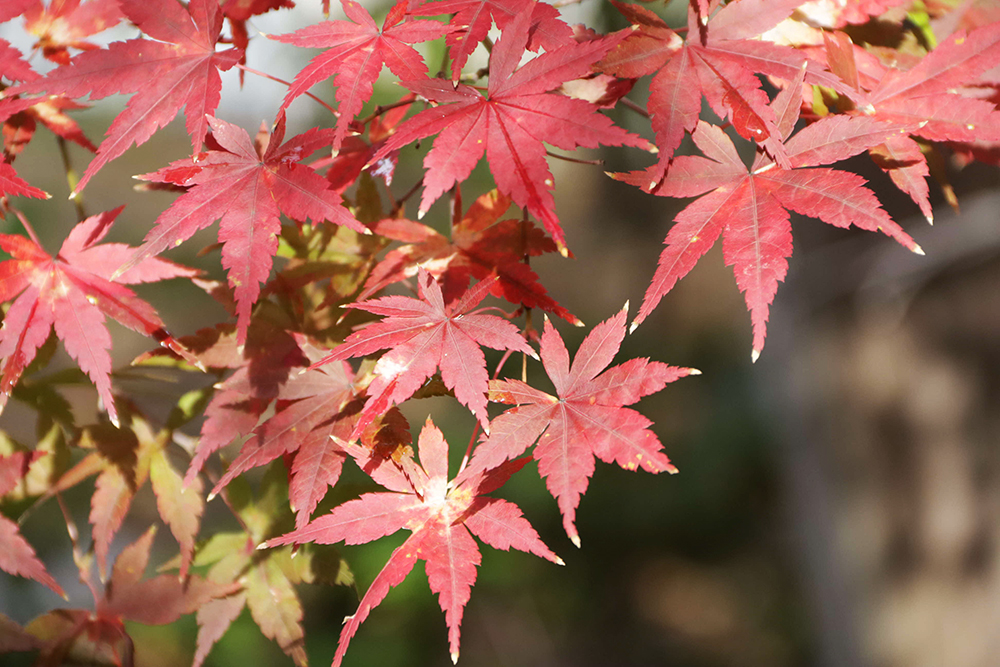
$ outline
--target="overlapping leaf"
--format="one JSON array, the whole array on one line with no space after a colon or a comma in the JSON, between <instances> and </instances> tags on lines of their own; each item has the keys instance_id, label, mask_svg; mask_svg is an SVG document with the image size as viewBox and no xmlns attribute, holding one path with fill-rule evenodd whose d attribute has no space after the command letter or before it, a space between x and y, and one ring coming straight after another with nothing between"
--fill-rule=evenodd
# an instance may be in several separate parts
<instances>
[{"instance_id":1,"label":"overlapping leaf","mask_svg":"<svg viewBox=\"0 0 1000 667\"><path fill-rule=\"evenodd\" d=\"M444 382L484 425L488 424L486 392L489 380L481 345L500 350L512 350L536 356L516 327L505 319L472 309L486 297L496 280L496 276L478 283L456 302L446 305L440 287L428 272L422 269L418 273L419 298L388 296L352 304L356 308L386 317L349 336L344 344L313 366L370 354L383 349L392 348L378 360L374 370L375 378L368 387L368 398L352 437L358 434L379 414L384 413L389 406L407 400L439 368Z\"/></svg>"},{"instance_id":2,"label":"overlapping leaf","mask_svg":"<svg viewBox=\"0 0 1000 667\"><path fill-rule=\"evenodd\" d=\"M452 61L452 80L456 83L471 54L486 37L493 24L502 30L521 12L531 11L531 20L527 27L528 49L534 51L543 48L547 51L555 50L572 42L573 36L572 28L561 20L558 10L545 2L536 2L532 0L435 0L418 6L409 13L422 16L453 15L450 22L453 29L446 38Z\"/></svg>"},{"instance_id":3,"label":"overlapping leaf","mask_svg":"<svg viewBox=\"0 0 1000 667\"><path fill-rule=\"evenodd\" d=\"M866 58L864 62L864 77L857 75L862 70L856 61L856 51L846 35L839 34L826 38L826 50L831 69L850 84L844 93L858 109L847 109L850 113L889 122L908 124L909 133L928 141L1000 143L1000 113L993 102L973 96L963 88L973 84L1000 59L1000 23L993 23L968 33L960 29L931 51L915 66L906 70L886 67L874 59ZM909 137L897 137L873 149L872 156L890 175L895 183L915 201L929 221L933 221L925 179L928 174L927 162L919 144Z\"/></svg>"},{"instance_id":4,"label":"overlapping leaf","mask_svg":"<svg viewBox=\"0 0 1000 667\"><path fill-rule=\"evenodd\" d=\"M540 55L518 69L528 38L528 29L533 16L529 5L507 24L491 55L488 89L485 96L473 87L437 79L401 82L409 89L439 106L423 111L404 123L376 155L376 159L419 139L440 133L424 161L426 172L420 208L421 216L433 202L455 185L466 179L485 152L498 189L541 220L563 252L566 240L555 212L551 190L555 185L547 163L544 141L564 150L602 145L649 146L644 140L614 125L587 102L551 92L564 82L588 74L595 63L623 37L607 38L571 44Z\"/></svg>"},{"instance_id":5,"label":"overlapping leaf","mask_svg":"<svg viewBox=\"0 0 1000 667\"><path fill-rule=\"evenodd\" d=\"M34 664L47 667L71 664L91 664L132 666L134 648L125 626L124 621L132 621L147 625L160 625L174 622L183 615L193 613L211 601L232 591L233 585L220 585L193 575L182 581L173 573L144 578L156 529L149 528L142 536L122 550L115 562L110 579L101 593L92 582L88 558L78 558L82 579L90 588L95 601L94 609L59 609L39 616L27 626L26 631L37 639L40 652Z\"/></svg>"},{"instance_id":6,"label":"overlapping leaf","mask_svg":"<svg viewBox=\"0 0 1000 667\"><path fill-rule=\"evenodd\" d=\"M618 314L596 326L582 343L571 366L563 339L547 319L541 338L541 359L558 395L552 396L518 380L494 380L490 382L489 400L518 405L492 420L490 434L478 445L473 463L486 470L518 456L537 441L533 456L539 463L539 471L559 505L567 535L579 547L580 540L575 524L576 509L594 471L594 457L633 470L640 468L649 472L676 472L657 437L649 428L652 423L638 412L624 407L660 390L668 383L698 371L637 358L607 369L624 339L627 305Z\"/></svg>"},{"instance_id":7,"label":"overlapping leaf","mask_svg":"<svg viewBox=\"0 0 1000 667\"><path fill-rule=\"evenodd\" d=\"M407 0L400 0L390 9L380 29L365 9L356 0L342 0L343 8L350 21L328 21L301 29L291 34L275 36L276 40L302 47L326 49L297 74L280 108L284 109L296 98L319 82L334 76L339 115L333 139L333 151L338 150L347 133L349 125L372 94L373 85L385 65L402 81L415 81L427 77L427 67L421 55L410 44L439 39L448 32L447 26L435 21L423 20L405 20Z\"/></svg>"},{"instance_id":8,"label":"overlapping leaf","mask_svg":"<svg viewBox=\"0 0 1000 667\"><path fill-rule=\"evenodd\" d=\"M94 100L117 94L133 95L124 111L117 116L76 188L77 193L103 165L122 154L133 144L142 144L157 130L166 125L184 106L187 130L192 140L192 152L198 151L208 130L206 115L213 113L219 103L221 84L219 73L232 67L241 58L239 49L216 52L215 48L220 32L223 18L216 0L192 0L186 9L175 0L118 0L122 13L149 37L113 43L106 49L85 52L43 78L25 83L8 90L8 94L45 92L63 94L75 98L87 95Z\"/></svg>"},{"instance_id":9,"label":"overlapping leaf","mask_svg":"<svg viewBox=\"0 0 1000 667\"><path fill-rule=\"evenodd\" d=\"M219 149L200 154L197 161L180 160L154 173L140 176L143 180L189 187L158 219L142 245L121 271L182 242L220 218L219 240L222 244L222 263L227 270L230 285L234 288L237 306L237 337L240 344L245 342L252 308L260 292L260 284L267 280L278 245L281 212L296 220L330 221L363 233L369 233L341 204L341 197L329 188L329 182L298 161L330 143L330 131L314 129L283 143L285 124L283 113L278 119L273 135L262 132L255 143L241 127L207 116Z\"/></svg>"},{"instance_id":10,"label":"overlapping leaf","mask_svg":"<svg viewBox=\"0 0 1000 667\"><path fill-rule=\"evenodd\" d=\"M0 247L14 257L0 265L0 302L14 300L7 312L0 330L0 359L4 359L0 390L0 410L5 403L24 369L32 360L53 327L69 354L91 378L112 421L117 423L117 413L111 391L110 336L105 325L105 316L109 316L125 326L149 336L180 354L187 354L166 331L156 311L125 285L196 275L197 271L158 258L146 258L112 280L112 272L133 252L129 246L117 243L99 244L122 209L89 217L74 228L54 258L32 241L20 236L0 234Z\"/></svg>"},{"instance_id":11,"label":"overlapping leaf","mask_svg":"<svg viewBox=\"0 0 1000 667\"><path fill-rule=\"evenodd\" d=\"M296 525L300 527L305 524L328 488L336 483L347 455L336 443L335 439L344 440L350 437L355 425L358 410L344 410L355 394L353 373L344 361L291 376L278 392L279 407L275 415L254 429L253 435L243 446L241 452L215 486L212 493L217 493L234 478L250 469L264 465L281 456L293 454L289 499L296 514ZM301 340L300 345L310 362L317 362L326 353Z\"/></svg>"},{"instance_id":12,"label":"overlapping leaf","mask_svg":"<svg viewBox=\"0 0 1000 667\"><path fill-rule=\"evenodd\" d=\"M470 279L483 280L495 273L498 279L493 288L494 295L529 308L540 308L579 326L580 321L551 298L523 258L556 251L556 245L528 220L499 220L510 206L510 199L495 189L479 197L463 216L457 211L451 229L451 240L426 225L405 219L388 219L380 221L371 227L375 233L407 243L389 252L383 260L373 268L360 298L365 298L389 285L415 276L419 266L423 266L441 282L445 302L450 303L467 289Z\"/></svg>"},{"instance_id":13,"label":"overlapping leaf","mask_svg":"<svg viewBox=\"0 0 1000 667\"><path fill-rule=\"evenodd\" d=\"M86 50L96 50L98 46L85 39L116 25L124 18L117 0L50 0L46 6L42 0L33 0L24 11L25 29L37 38L35 48L41 48L44 57L62 65L68 64L70 60L69 49Z\"/></svg>"},{"instance_id":14,"label":"overlapping leaf","mask_svg":"<svg viewBox=\"0 0 1000 667\"><path fill-rule=\"evenodd\" d=\"M210 566L206 578L215 585L235 588L229 596L213 600L199 609L197 618L199 629L193 667L199 667L207 657L212 647L226 632L245 607L253 620L265 636L274 641L300 667L305 667L308 662L304 644L303 607L295 588L300 583L324 583L350 586L354 577L336 551L329 547L304 546L294 553L291 547L259 552L255 546L287 527L289 519L287 505L289 489L285 481L287 474L283 465L276 463L265 475L256 497L251 497L249 485L240 478L224 490L229 504L240 520L243 531L217 533L198 549L194 564L199 567Z\"/></svg>"},{"instance_id":15,"label":"overlapping leaf","mask_svg":"<svg viewBox=\"0 0 1000 667\"><path fill-rule=\"evenodd\" d=\"M102 577L105 571L111 545L139 489L149 480L156 499L158 512L181 547L181 576L186 577L204 508L203 487L199 478L187 485L167 454L172 432L168 429L157 431L142 417L134 414L126 428L117 429L106 426L96 426L85 429L78 445L91 452L58 479L48 494L63 492L91 476L97 474L96 489L91 499L90 521L93 526L94 550Z\"/></svg>"},{"instance_id":16,"label":"overlapping leaf","mask_svg":"<svg viewBox=\"0 0 1000 667\"><path fill-rule=\"evenodd\" d=\"M602 69L610 74L632 78L655 73L650 85L648 107L659 153L659 164L649 173L653 181L663 177L685 133L695 130L701 110L703 96L716 114L729 119L740 136L761 143L780 165L787 168L788 163L768 98L755 74L762 73L789 80L795 77L806 60L799 51L753 38L787 17L800 4L801 0L744 0L728 3L709 18L711 7L689 8L687 38L683 40L656 14L640 6L612 0L616 7L638 28L601 62ZM808 80L834 87L842 86L839 80L814 63L810 63Z\"/></svg>"},{"instance_id":17,"label":"overlapping leaf","mask_svg":"<svg viewBox=\"0 0 1000 667\"><path fill-rule=\"evenodd\" d=\"M483 495L501 487L527 460L512 461L487 471L471 466L448 483L448 444L429 417L416 444L422 466L411 466L405 475L390 462L383 464L372 477L392 492L369 493L335 508L332 512L313 521L307 526L265 543L263 547L305 543L331 544L343 541L348 544L363 544L406 528L411 534L404 544L395 550L362 599L355 614L346 619L333 665L340 665L351 639L372 610L384 599L390 588L402 582L418 560L424 560L430 589L437 594L449 629L449 643L453 662L458 660L462 616L474 584L481 556L472 534L497 549L508 550L512 547L561 564L561 560L545 546L517 506L504 500ZM364 447L347 447L362 460L367 451Z\"/></svg>"}]
</instances>

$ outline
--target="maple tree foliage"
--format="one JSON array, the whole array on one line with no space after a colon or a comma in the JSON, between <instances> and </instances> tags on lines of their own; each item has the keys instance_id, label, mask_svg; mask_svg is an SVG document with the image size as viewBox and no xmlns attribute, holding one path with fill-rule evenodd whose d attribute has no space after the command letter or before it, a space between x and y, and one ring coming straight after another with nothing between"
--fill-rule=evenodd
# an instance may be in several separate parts
<instances>
[{"instance_id":1,"label":"maple tree foliage","mask_svg":"<svg viewBox=\"0 0 1000 667\"><path fill-rule=\"evenodd\" d=\"M353 587L351 567L333 544L359 545L409 530L347 618L333 660L339 665L362 624L421 559L444 616L452 658L458 659L461 625L482 558L476 540L561 563L511 501L491 496L532 460L554 500L570 542L582 546L576 523L598 459L631 470L676 473L652 421L633 405L697 370L640 357L613 363L628 339L627 306L587 332L573 359L549 315L583 327L564 296L551 293L532 260L569 250L575 231L558 217L553 160L566 159L595 170L599 160L553 153L610 147L639 161L612 175L616 196L689 198L674 220L632 328L645 321L718 239L751 315L753 360L764 348L770 307L792 261L792 214L885 234L912 252L924 252L881 205L878 186L837 165L847 158L872 160L931 222L933 178L952 201L943 158L1000 166L1000 13L987 1L917 3L906 0L689 0L686 26L668 24L659 3L607 0L621 30L569 25L558 3L529 0L341 0L337 16L281 34L263 33L273 13L323 0L8 0L0 3L0 131L0 209L11 227L0 235L0 304L0 408L12 398L37 411L36 442L0 438L0 570L63 591L21 529L36 507L91 488L86 532L64 511L75 563L94 598L93 609L55 609L29 622L0 615L0 652L35 651L38 666L83 659L99 664L131 665L134 648L125 623L162 624L196 613L195 667L204 663L242 611L298 666L308 665L301 586L319 583ZM82 192L97 171L165 127L182 109L189 141L176 142L138 186L174 197L160 215L130 221L145 240L139 248L105 240L122 208L87 216ZM227 318L168 323L195 333L177 338L134 285L176 278L216 299ZM469 412L476 425L456 476L449 479L448 442L430 417L414 439L406 416L411 406L433 395ZM217 221L221 276L205 276L161 256ZM148 483L177 555L146 577L155 527L133 530L135 500ZM255 137L233 122L230 109L259 93L258 75L282 83ZM113 363L107 317L150 338L152 348L123 369ZM256 60L263 39L290 56L300 49L323 49L285 83ZM99 143L78 124L77 112L116 94L128 98ZM74 196L77 221L46 216L49 194ZM164 374L155 407L129 389L136 378L153 383ZM42 219L62 245L54 255L44 250L32 225ZM229 529L201 526L210 502L233 518ZM53 134L63 167L44 168L44 133ZM96 410L81 411L80 386L92 387ZM95 154L79 179L73 164L79 150ZM60 343L77 367L50 366ZM484 186L472 173L484 156L492 182ZM239 82L222 105L222 72ZM66 185L31 175L45 171L65 172ZM110 42L104 31L116 25L131 38ZM113 558L122 534L142 535ZM506 369L513 354L522 361L519 376ZM555 389L539 388L540 369ZM286 127L306 127L286 141Z\"/></svg>"}]
</instances>

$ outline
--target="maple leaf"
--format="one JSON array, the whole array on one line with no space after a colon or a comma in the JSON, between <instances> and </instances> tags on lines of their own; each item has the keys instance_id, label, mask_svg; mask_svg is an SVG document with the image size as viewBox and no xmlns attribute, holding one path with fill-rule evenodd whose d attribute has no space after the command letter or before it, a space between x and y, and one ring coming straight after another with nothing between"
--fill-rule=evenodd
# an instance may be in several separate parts
<instances>
[{"instance_id":1,"label":"maple leaf","mask_svg":"<svg viewBox=\"0 0 1000 667\"><path fill-rule=\"evenodd\" d=\"M34 48L41 48L44 57L62 65L68 64L70 60L69 48L81 50L94 50L100 47L84 39L108 29L118 24L124 17L116 0L50 0L46 7L41 0L34 0L24 11L25 29L37 38Z\"/></svg>"},{"instance_id":2,"label":"maple leaf","mask_svg":"<svg viewBox=\"0 0 1000 667\"><path fill-rule=\"evenodd\" d=\"M680 278L684 277L722 234L725 264L733 266L736 281L745 298L753 324L753 360L757 359L764 345L769 306L786 273L792 244L789 210L840 227L856 226L869 231L881 231L918 255L924 252L885 212L863 178L853 173L817 167L847 158L904 133L909 126L881 122L872 118L839 115L823 118L789 138L799 115L803 69L777 97L771 105L791 168L784 169L760 152L749 171L739 156L731 139L719 128L700 121L691 138L706 156L676 156L666 178L657 185L657 168L613 176L661 196L689 197L707 193L679 213L665 240L657 269L632 328L642 322Z\"/></svg>"},{"instance_id":3,"label":"maple leaf","mask_svg":"<svg viewBox=\"0 0 1000 667\"><path fill-rule=\"evenodd\" d=\"M253 16L262 15L274 10L285 8L294 8L295 4L290 0L222 0L220 3L223 14L229 21L232 33L233 44L242 51L239 64L246 65L246 53L249 43L249 36L246 25L247 21ZM242 68L239 73L241 87L243 85L245 72Z\"/></svg>"},{"instance_id":4,"label":"maple leaf","mask_svg":"<svg viewBox=\"0 0 1000 667\"><path fill-rule=\"evenodd\" d=\"M66 596L64 592L37 557L33 548L20 534L18 524L0 514L0 569L8 573L29 578L44 584L60 595ZM41 452L16 452L6 456L0 455L0 498L4 497L14 489L20 479L25 476L31 463L44 454Z\"/></svg>"},{"instance_id":5,"label":"maple leaf","mask_svg":"<svg viewBox=\"0 0 1000 667\"><path fill-rule=\"evenodd\" d=\"M228 323L201 330L194 335L181 338L180 342L189 350L189 357L198 363L199 367L216 371L231 369L236 371L214 387L214 392L204 411L204 419L195 452L185 477L185 485L191 484L211 454L238 438L248 435L258 424L261 417L277 396L283 383L288 380L293 369L308 363L292 335L285 329L291 324L275 305L265 301L265 307L256 309L245 345L238 345L235 327ZM186 360L178 360L176 355L159 350L142 355L132 365L159 365L180 366L187 370L197 370Z\"/></svg>"},{"instance_id":6,"label":"maple leaf","mask_svg":"<svg viewBox=\"0 0 1000 667\"><path fill-rule=\"evenodd\" d=\"M74 98L88 95L93 100L116 94L134 94L123 111L115 118L97 152L73 192L79 192L100 168L126 151L132 144L141 145L157 130L166 125L184 106L187 130L192 140L192 151L197 153L208 130L206 115L215 111L220 98L221 80L219 74L235 65L241 55L238 49L215 52L223 18L216 0L192 0L186 8L174 0L118 0L123 14L151 39L135 39L110 44L107 49L84 52L42 78L10 88L5 94L49 92L64 94Z\"/></svg>"},{"instance_id":7,"label":"maple leaf","mask_svg":"<svg viewBox=\"0 0 1000 667\"><path fill-rule=\"evenodd\" d=\"M486 391L488 387L488 374L481 344L494 349L518 351L536 357L535 353L513 324L497 316L485 314L484 309L472 310L487 294L497 280L496 276L478 283L456 302L446 306L439 285L427 271L420 269L418 276L419 299L400 296L390 296L354 303L350 307L385 316L384 320L370 324L347 338L343 344L314 366L358 356L365 356L386 348L392 348L380 358L374 369L375 378L368 387L368 399L352 435L352 439L391 404L398 404L410 397L440 367L443 382L460 402L468 407L484 426L488 426Z\"/></svg>"},{"instance_id":8,"label":"maple leaf","mask_svg":"<svg viewBox=\"0 0 1000 667\"><path fill-rule=\"evenodd\" d=\"M468 59L476 48L486 37L493 24L502 31L518 14L530 11L530 21L526 27L528 37L527 48L533 52L541 48L551 51L571 43L573 38L573 29L561 19L557 8L544 2L535 2L531 0L439 0L421 5L412 10L411 14L424 16L453 15L450 22L452 29L445 37L452 63L452 81L457 82Z\"/></svg>"},{"instance_id":9,"label":"maple leaf","mask_svg":"<svg viewBox=\"0 0 1000 667\"><path fill-rule=\"evenodd\" d=\"M650 10L634 5L611 1L637 28L600 63L601 69L610 74L631 78L652 74L648 107L659 153L658 167L650 172L652 178L662 178L686 131L691 133L697 125L703 96L716 114L731 121L734 128L743 138L761 143L784 169L788 165L773 111L755 73L763 73L787 80L795 78L806 59L795 49L753 39L789 15L802 2L794 0L743 0L726 4L708 19L709 13L718 3L689 9L687 39L683 40L660 18ZM808 65L808 81L841 89L843 82L811 61Z\"/></svg>"},{"instance_id":10,"label":"maple leaf","mask_svg":"<svg viewBox=\"0 0 1000 667\"><path fill-rule=\"evenodd\" d=\"M436 21L424 20L404 21L407 0L399 0L389 11L380 29L362 5L352 0L342 0L343 9L350 21L328 21L301 29L291 34L274 36L275 40L302 47L326 49L297 74L281 105L282 111L296 98L319 82L334 75L339 116L333 140L333 151L339 150L351 122L371 96L374 84L385 64L402 81L413 81L426 78L428 69L422 57L410 44L438 39L448 33L448 27Z\"/></svg>"},{"instance_id":11,"label":"maple leaf","mask_svg":"<svg viewBox=\"0 0 1000 667\"><path fill-rule=\"evenodd\" d=\"M119 272L184 241L221 217L218 239L222 244L222 264L227 269L229 284L235 289L238 344L245 342L252 308L259 295L261 283L267 280L278 245L281 212L296 220L331 221L361 233L370 233L341 204L343 198L329 188L329 182L298 161L330 143L330 131L314 129L284 142L285 116L280 113L272 136L262 130L255 143L242 128L210 116L206 117L219 148L200 154L197 161L179 160L156 172L139 176L143 180L189 187L157 220L141 246Z\"/></svg>"},{"instance_id":12,"label":"maple leaf","mask_svg":"<svg viewBox=\"0 0 1000 667\"><path fill-rule=\"evenodd\" d=\"M375 160L418 139L440 133L424 160L426 171L420 209L421 217L442 194L466 179L485 152L498 188L541 220L560 248L565 254L565 238L556 215L551 190L555 184L548 167L543 141L565 150L581 147L595 148L600 144L648 147L648 142L614 125L589 102L550 92L565 82L589 74L591 68L622 36L569 44L541 55L517 69L526 46L532 15L529 5L507 24L491 54L489 80L486 97L473 87L437 79L401 82L406 88L439 105L421 112L405 122L377 153Z\"/></svg>"},{"instance_id":13,"label":"maple leaf","mask_svg":"<svg viewBox=\"0 0 1000 667\"><path fill-rule=\"evenodd\" d=\"M541 308L579 326L581 321L552 299L524 260L525 256L537 256L558 250L556 245L540 230L526 220L499 220L510 206L510 199L494 189L478 198L461 217L459 205L452 225L450 240L426 225L403 219L385 219L371 226L376 234L409 243L389 252L373 269L359 298L364 299L391 284L413 277L421 265L441 282L444 300L448 303L461 296L467 288L471 278L482 280L495 273L498 278L492 289L493 295L528 308Z\"/></svg>"},{"instance_id":14,"label":"maple leaf","mask_svg":"<svg viewBox=\"0 0 1000 667\"><path fill-rule=\"evenodd\" d=\"M6 0L0 8L0 23L8 21L20 15L28 9L36 0Z\"/></svg>"},{"instance_id":15,"label":"maple leaf","mask_svg":"<svg viewBox=\"0 0 1000 667\"><path fill-rule=\"evenodd\" d=\"M110 579L101 593L91 580L90 560L81 554L77 560L81 579L91 590L95 603L93 611L81 609L58 609L36 618L26 627L26 631L38 640L41 648L36 665L86 664L111 664L126 667L133 664L132 641L126 630L124 621L132 621L147 625L161 625L174 622L183 615L193 613L211 600L229 594L233 589L233 585L221 585L193 575L183 581L173 574L165 574L143 579L157 527L151 526L142 536L122 550L115 562Z\"/></svg>"},{"instance_id":16,"label":"maple leaf","mask_svg":"<svg viewBox=\"0 0 1000 667\"><path fill-rule=\"evenodd\" d=\"M351 639L372 609L383 600L390 588L402 582L418 560L424 560L430 589L439 596L439 603L446 616L452 660L458 660L462 615L474 584L481 556L472 534L496 549L508 550L512 547L562 565L561 560L545 546L517 506L504 500L483 496L503 485L528 459L515 460L488 471L473 471L472 465L448 483L448 444L429 416L419 436L417 447L422 466L412 466L406 476L387 465L374 478L392 491L363 494L359 499L346 502L303 528L263 543L259 548L311 542L327 545L343 541L347 544L367 543L405 528L412 532L404 544L395 550L362 599L355 614L347 618L333 662L334 667L340 664ZM365 448L348 446L354 453L366 453Z\"/></svg>"},{"instance_id":17,"label":"maple leaf","mask_svg":"<svg viewBox=\"0 0 1000 667\"><path fill-rule=\"evenodd\" d=\"M12 166L4 160L4 156L0 155L0 195L26 196L36 198L46 199L51 198L49 194L29 184L18 176L16 172ZM2 408L2 401L0 401L0 408Z\"/></svg>"},{"instance_id":18,"label":"maple leaf","mask_svg":"<svg viewBox=\"0 0 1000 667\"><path fill-rule=\"evenodd\" d=\"M168 446L171 441L172 429L155 430L142 416L132 415L126 428L111 428L105 424L87 428L83 431L78 446L91 452L58 479L46 493L46 497L66 490L96 474L96 488L91 500L90 522L93 526L94 550L102 577L105 572L111 544L140 488L149 480L155 497L158 511L179 544L181 555L181 576L186 577L204 508L203 487L197 478L187 485L168 457Z\"/></svg>"},{"instance_id":19,"label":"maple leaf","mask_svg":"<svg viewBox=\"0 0 1000 667\"><path fill-rule=\"evenodd\" d=\"M199 628L194 667L201 665L216 641L222 637L244 608L248 608L252 618L267 638L274 640L299 667L307 665L302 624L303 608L294 586L303 582L351 586L353 575L339 554L332 548L306 545L293 551L292 547L262 551L255 550L256 545L287 527L289 489L286 483L287 474L284 466L277 462L265 474L256 497L251 498L249 486L243 479L235 480L225 491L228 503L238 517L244 531L215 533L199 549L193 564L200 567L211 566L206 575L208 580L220 586L232 585L237 589L227 597L215 599L199 609L197 619Z\"/></svg>"},{"instance_id":20,"label":"maple leaf","mask_svg":"<svg viewBox=\"0 0 1000 667\"><path fill-rule=\"evenodd\" d=\"M1000 142L1000 114L992 102L972 97L962 88L973 83L1000 60L1000 24L993 23L966 34L964 30L956 31L910 69L887 68L874 59L865 58L863 70L857 62L858 54L847 36L841 33L826 37L826 51L831 70L849 84L844 94L856 108L847 110L852 114L889 122L909 124L909 133L928 141L973 142ZM920 147L912 138L896 137L872 150L872 157L918 205L928 221L933 222L925 179L929 169Z\"/></svg>"},{"instance_id":21,"label":"maple leaf","mask_svg":"<svg viewBox=\"0 0 1000 667\"><path fill-rule=\"evenodd\" d=\"M575 526L576 509L594 471L594 457L630 470L641 469L654 473L677 471L662 450L662 445L649 427L652 423L636 411L625 407L685 376L700 373L695 369L674 367L639 357L607 369L618 351L625 334L627 304L618 314L596 326L583 341L571 366L566 346L558 332L547 318L541 338L541 359L558 395L553 396L514 379L490 381L489 400L518 405L492 420L490 432L478 446L471 467L477 459L480 470L494 467L519 455L538 440L534 455L549 490L558 503L567 535L579 548L580 539Z\"/></svg>"},{"instance_id":22,"label":"maple leaf","mask_svg":"<svg viewBox=\"0 0 1000 667\"><path fill-rule=\"evenodd\" d=\"M279 402L276 414L255 428L252 436L243 446L240 453L214 487L212 495L216 494L237 476L255 467L262 466L283 455L294 454L289 494L289 499L296 514L296 525L300 527L305 524L328 488L336 483L347 455L331 438L347 439L353 431L357 414L343 409L355 397L354 376L345 361L291 376L276 395ZM327 353L299 338L299 345L310 362L319 361Z\"/></svg>"},{"instance_id":23,"label":"maple leaf","mask_svg":"<svg viewBox=\"0 0 1000 667\"><path fill-rule=\"evenodd\" d=\"M99 244L123 207L93 216L74 226L55 257L45 252L36 242L20 236L0 234L0 247L14 257L0 264L0 302L14 300L7 312L0 330L0 359L5 360L0 385L0 410L4 406L25 367L30 363L53 327L70 355L94 383L112 422L117 424L118 418L111 390L110 336L105 325L105 316L110 316L124 326L154 338L162 345L183 355L187 354L166 331L156 311L126 286L178 277L193 277L199 272L166 260L147 258L112 280L113 267L123 263L133 249L121 243Z\"/></svg>"},{"instance_id":24,"label":"maple leaf","mask_svg":"<svg viewBox=\"0 0 1000 667\"><path fill-rule=\"evenodd\" d=\"M4 152L11 157L17 156L33 138L38 122L60 137L73 142L95 153L97 149L87 138L75 120L66 114L66 111L86 108L86 106L60 96L52 96L46 99L14 100L0 100L0 118L3 122L3 132ZM18 104L4 105L3 102L26 102L31 104Z\"/></svg>"}]
</instances>

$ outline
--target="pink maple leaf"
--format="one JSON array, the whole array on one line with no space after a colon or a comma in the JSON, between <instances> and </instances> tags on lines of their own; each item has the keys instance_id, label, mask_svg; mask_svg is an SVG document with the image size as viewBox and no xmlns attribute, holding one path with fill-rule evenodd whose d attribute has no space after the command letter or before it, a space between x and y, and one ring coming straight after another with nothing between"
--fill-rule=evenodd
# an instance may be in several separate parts
<instances>
[{"instance_id":1,"label":"pink maple leaf","mask_svg":"<svg viewBox=\"0 0 1000 667\"><path fill-rule=\"evenodd\" d=\"M340 664L351 639L372 610L384 599L390 589L403 581L418 560L424 560L430 589L439 596L439 603L446 616L452 660L458 660L462 616L476 578L481 556L473 536L500 550L518 549L562 565L561 559L548 549L515 504L483 495L501 487L528 459L515 459L487 472L471 466L448 483L448 443L429 417L419 437L417 447L422 466L410 465L405 476L388 461L373 473L373 478L393 492L369 493L341 505L303 528L263 543L260 548L296 543L331 543L363 544L404 529L411 531L411 535L391 556L362 599L355 614L346 619L333 663L334 667ZM368 449L343 443L357 458L365 460Z\"/></svg>"},{"instance_id":2,"label":"pink maple leaf","mask_svg":"<svg viewBox=\"0 0 1000 667\"><path fill-rule=\"evenodd\" d=\"M534 454L549 491L557 499L567 534L578 547L580 540L575 524L576 509L594 471L594 456L632 471L638 468L655 473L677 471L662 450L661 442L649 428L652 423L638 412L624 407L662 389L666 384L699 371L637 358L607 369L624 339L627 305L618 314L596 326L581 344L572 366L562 338L547 317L541 339L541 359L556 390L556 397L513 379L490 381L490 401L518 405L492 420L489 435L479 444L471 464L486 469L518 456L538 440Z\"/></svg>"}]
</instances>

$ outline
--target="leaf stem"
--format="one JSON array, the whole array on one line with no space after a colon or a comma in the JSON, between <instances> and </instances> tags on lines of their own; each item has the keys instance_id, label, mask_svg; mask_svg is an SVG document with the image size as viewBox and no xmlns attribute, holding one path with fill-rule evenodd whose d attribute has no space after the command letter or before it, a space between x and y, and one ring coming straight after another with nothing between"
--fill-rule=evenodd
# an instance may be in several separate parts
<instances>
[{"instance_id":1,"label":"leaf stem","mask_svg":"<svg viewBox=\"0 0 1000 667\"><path fill-rule=\"evenodd\" d=\"M648 119L650 118L650 113L640 105L626 97L621 97L620 101L625 107L639 114Z\"/></svg>"},{"instance_id":2,"label":"leaf stem","mask_svg":"<svg viewBox=\"0 0 1000 667\"><path fill-rule=\"evenodd\" d=\"M392 213L398 213L401 208L405 205L406 201L414 195L422 186L424 181L424 177L421 177L402 197L397 200Z\"/></svg>"},{"instance_id":3,"label":"leaf stem","mask_svg":"<svg viewBox=\"0 0 1000 667\"><path fill-rule=\"evenodd\" d=\"M604 164L603 160L587 160L561 155L547 150L545 154L551 157L569 162L588 165L603 166Z\"/></svg>"},{"instance_id":4,"label":"leaf stem","mask_svg":"<svg viewBox=\"0 0 1000 667\"><path fill-rule=\"evenodd\" d=\"M236 67L248 73L257 75L282 84L291 88L292 83L285 80L255 69L249 67L237 62ZM309 92L305 92L304 95L312 99L321 105L333 114L339 118L340 113L322 99Z\"/></svg>"},{"instance_id":5,"label":"leaf stem","mask_svg":"<svg viewBox=\"0 0 1000 667\"><path fill-rule=\"evenodd\" d=\"M20 210L13 206L8 206L9 210L13 211L15 215L19 220L33 242L41 248L42 245L36 233L31 224Z\"/></svg>"}]
</instances>

